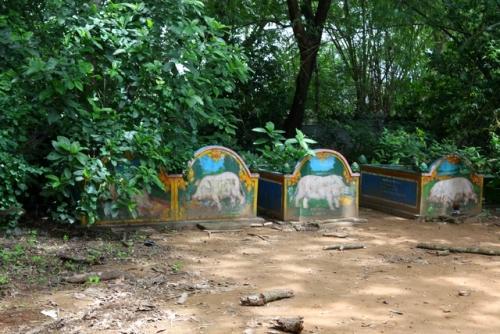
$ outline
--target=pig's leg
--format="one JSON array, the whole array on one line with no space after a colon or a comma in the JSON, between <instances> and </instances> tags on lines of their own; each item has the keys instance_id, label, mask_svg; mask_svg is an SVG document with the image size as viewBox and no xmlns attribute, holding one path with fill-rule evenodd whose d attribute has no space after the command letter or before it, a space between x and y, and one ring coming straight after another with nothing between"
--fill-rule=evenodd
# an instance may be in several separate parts
<instances>
[{"instance_id":1,"label":"pig's leg","mask_svg":"<svg viewBox=\"0 0 500 334\"><path fill-rule=\"evenodd\" d=\"M217 195L216 194L212 194L212 200L216 205L219 211L222 209L221 204Z\"/></svg>"},{"instance_id":2,"label":"pig's leg","mask_svg":"<svg viewBox=\"0 0 500 334\"><path fill-rule=\"evenodd\" d=\"M300 207L300 200L301 198L297 196L295 198L295 205L296 207Z\"/></svg>"},{"instance_id":3,"label":"pig's leg","mask_svg":"<svg viewBox=\"0 0 500 334\"><path fill-rule=\"evenodd\" d=\"M295 205L296 207L300 207L300 200L301 200L303 196L303 191L302 193L300 186L297 190L297 191L295 195Z\"/></svg>"},{"instance_id":4,"label":"pig's leg","mask_svg":"<svg viewBox=\"0 0 500 334\"><path fill-rule=\"evenodd\" d=\"M245 197L243 191L244 190L240 188L240 190L238 194L240 199L240 205L244 205L245 203Z\"/></svg>"},{"instance_id":5,"label":"pig's leg","mask_svg":"<svg viewBox=\"0 0 500 334\"><path fill-rule=\"evenodd\" d=\"M303 199L303 206L306 210L308 207L308 199L309 198L305 197Z\"/></svg>"},{"instance_id":6,"label":"pig's leg","mask_svg":"<svg viewBox=\"0 0 500 334\"><path fill-rule=\"evenodd\" d=\"M330 209L330 210L334 210L334 206L333 205L334 199L332 194L330 193L331 194L327 194L326 198L328 205Z\"/></svg>"}]
</instances>

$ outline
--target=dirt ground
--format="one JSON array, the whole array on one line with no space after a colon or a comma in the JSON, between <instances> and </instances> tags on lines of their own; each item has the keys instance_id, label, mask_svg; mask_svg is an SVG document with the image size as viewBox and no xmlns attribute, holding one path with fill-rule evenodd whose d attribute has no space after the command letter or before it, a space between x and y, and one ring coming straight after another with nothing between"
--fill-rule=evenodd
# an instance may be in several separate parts
<instances>
[{"instance_id":1,"label":"dirt ground","mask_svg":"<svg viewBox=\"0 0 500 334\"><path fill-rule=\"evenodd\" d=\"M439 256L432 252L414 248L418 242L443 243L456 246L477 246L500 249L500 229L498 220L470 221L460 225L409 220L363 209L360 216L368 220L364 223L330 225L329 230L348 234L348 238L342 239L323 236L324 230L299 232L285 225L282 231L268 227L248 228L241 231L209 234L203 231L151 232L147 237L155 243L148 248L137 238L131 256L119 261L112 260L89 268L96 271L112 268L123 272L125 276L114 280L80 284L58 283L51 288L24 290L15 281L0 301L0 333L272 333L268 324L274 317L303 316L305 333L500 333L500 257L468 254L454 254ZM244 295L279 288L293 289L295 297L276 301L260 307L240 306L239 299ZM336 251L323 250L324 246L346 242L362 242L366 249Z\"/></svg>"}]
</instances>

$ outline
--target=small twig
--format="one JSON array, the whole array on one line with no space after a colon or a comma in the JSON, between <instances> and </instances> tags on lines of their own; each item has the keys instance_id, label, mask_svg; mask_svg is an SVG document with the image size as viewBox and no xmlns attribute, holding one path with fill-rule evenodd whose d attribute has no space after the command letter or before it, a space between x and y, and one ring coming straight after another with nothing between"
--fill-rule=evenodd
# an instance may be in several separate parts
<instances>
[{"instance_id":1,"label":"small twig","mask_svg":"<svg viewBox=\"0 0 500 334\"><path fill-rule=\"evenodd\" d=\"M343 250L362 249L367 247L363 244L357 243L345 243L343 244L337 244L329 246L324 247L323 250L338 250L343 251Z\"/></svg>"},{"instance_id":2,"label":"small twig","mask_svg":"<svg viewBox=\"0 0 500 334\"><path fill-rule=\"evenodd\" d=\"M231 230L203 230L208 233L209 239L211 236L211 234L220 233L224 233L239 232L243 231L240 229L235 229Z\"/></svg>"},{"instance_id":3,"label":"small twig","mask_svg":"<svg viewBox=\"0 0 500 334\"><path fill-rule=\"evenodd\" d=\"M324 233L323 236L326 237L345 238L347 238L349 235L345 233L340 233L334 232L336 233Z\"/></svg>"},{"instance_id":4,"label":"small twig","mask_svg":"<svg viewBox=\"0 0 500 334\"><path fill-rule=\"evenodd\" d=\"M262 240L267 241L267 238L258 234L253 233L249 233L246 235L257 237L261 239Z\"/></svg>"}]
</instances>

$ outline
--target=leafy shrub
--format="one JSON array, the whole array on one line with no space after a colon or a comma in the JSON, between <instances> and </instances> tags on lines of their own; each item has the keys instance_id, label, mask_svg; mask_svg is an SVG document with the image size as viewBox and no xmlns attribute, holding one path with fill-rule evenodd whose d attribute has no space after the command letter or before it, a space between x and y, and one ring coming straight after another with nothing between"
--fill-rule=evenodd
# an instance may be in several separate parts
<instances>
[{"instance_id":1,"label":"leafy shrub","mask_svg":"<svg viewBox=\"0 0 500 334\"><path fill-rule=\"evenodd\" d=\"M247 67L241 51L225 42L227 28L205 14L202 1L181 0L151 1L139 2L90 1L42 2L30 9L29 1L10 2L9 9L0 6L0 70L0 179L0 213L10 209L18 218L22 204L21 193L28 193L50 213L54 220L72 223L85 216L90 224L99 218L100 207L112 215L124 207L134 214L135 206L132 199L136 193L162 185L157 176L160 170L170 173L180 173L195 150L206 140L215 139L210 134L219 133L221 138L234 137L237 120L233 114L235 103L228 96L240 82L247 79ZM39 189L43 189L43 197L38 195ZM45 177L30 178L44 173Z\"/></svg>"},{"instance_id":2,"label":"leafy shrub","mask_svg":"<svg viewBox=\"0 0 500 334\"><path fill-rule=\"evenodd\" d=\"M409 132L401 128L398 128L394 130L384 129L376 148L371 163L381 163L407 165L417 170L423 171L427 171L430 164L440 157L450 154L458 154L468 160L477 172L488 174L500 170L493 165L499 161L495 158L489 159L481 148L473 146L459 147L456 143L451 140L446 140L438 141L432 138L422 130L417 127L415 132ZM495 156L500 152L499 137L492 133L491 142L491 151L490 156Z\"/></svg>"},{"instance_id":3,"label":"leafy shrub","mask_svg":"<svg viewBox=\"0 0 500 334\"><path fill-rule=\"evenodd\" d=\"M381 135L374 153L374 162L402 165L408 165L417 169L421 167L426 168L422 163L428 163L427 146L428 139L424 131L417 128L414 134L401 128L394 130L384 129Z\"/></svg>"},{"instance_id":4,"label":"leafy shrub","mask_svg":"<svg viewBox=\"0 0 500 334\"><path fill-rule=\"evenodd\" d=\"M310 149L309 144L313 144L317 142L307 137L297 128L295 137L287 139L283 136L284 131L275 128L275 125L271 122L267 122L265 127L254 128L253 131L264 135L253 143L256 147L257 154L248 153L244 154L245 159L252 169L260 170L267 170L284 173L291 173L299 160L308 155L314 155L314 151Z\"/></svg>"},{"instance_id":5,"label":"leafy shrub","mask_svg":"<svg viewBox=\"0 0 500 334\"><path fill-rule=\"evenodd\" d=\"M29 184L32 180L32 177L41 174L43 170L40 168L34 167L27 163L22 157L16 156L4 151L0 151L0 226L13 228L23 212L22 205L22 200L29 196L28 189Z\"/></svg>"}]
</instances>

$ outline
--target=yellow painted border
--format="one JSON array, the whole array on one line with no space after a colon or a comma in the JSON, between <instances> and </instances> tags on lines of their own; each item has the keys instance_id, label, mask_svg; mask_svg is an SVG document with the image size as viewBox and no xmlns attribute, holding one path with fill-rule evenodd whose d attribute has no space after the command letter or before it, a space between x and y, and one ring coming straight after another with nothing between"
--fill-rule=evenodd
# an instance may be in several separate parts
<instances>
[{"instance_id":1,"label":"yellow painted border","mask_svg":"<svg viewBox=\"0 0 500 334\"><path fill-rule=\"evenodd\" d=\"M253 204L253 215L256 216L257 214L257 209L258 191L259 186L258 184L259 178L257 177L252 177L254 193Z\"/></svg>"}]
</instances>

